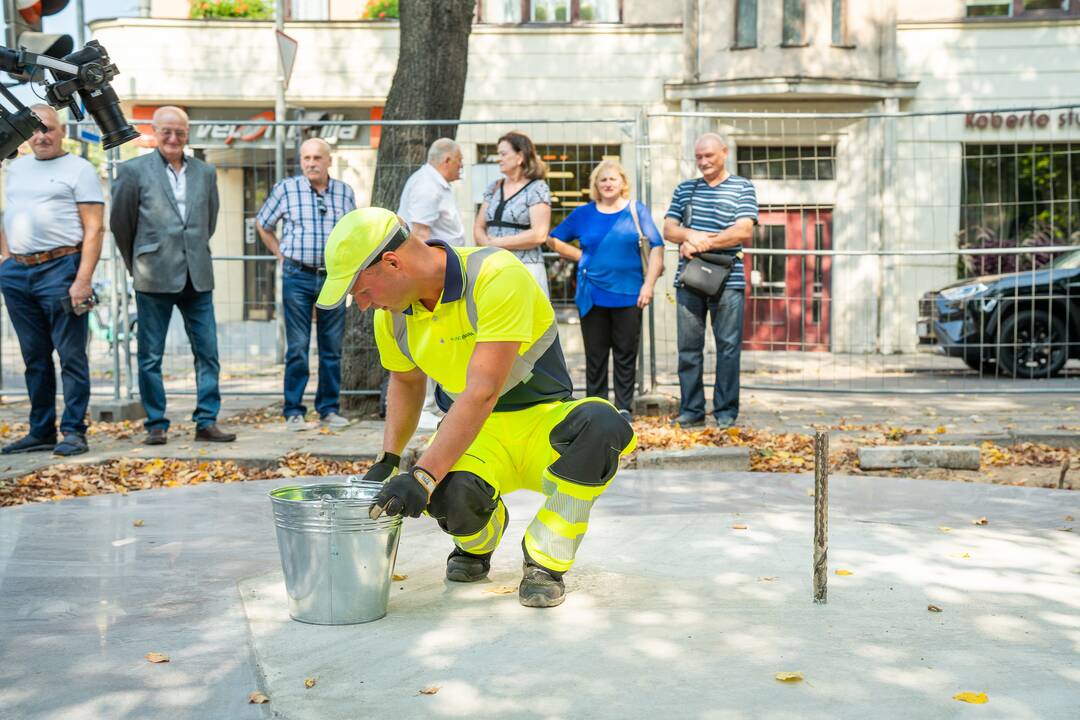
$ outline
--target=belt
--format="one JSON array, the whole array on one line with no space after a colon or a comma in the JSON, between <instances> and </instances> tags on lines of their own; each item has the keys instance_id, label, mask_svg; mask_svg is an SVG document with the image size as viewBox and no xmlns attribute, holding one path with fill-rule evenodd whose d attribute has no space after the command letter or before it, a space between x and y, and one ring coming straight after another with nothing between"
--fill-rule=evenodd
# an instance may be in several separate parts
<instances>
[{"instance_id":1,"label":"belt","mask_svg":"<svg viewBox=\"0 0 1080 720\"><path fill-rule=\"evenodd\" d=\"M326 268L322 266L315 266L302 263L291 258L285 258L285 260L295 266L299 269L310 274L317 275L326 275Z\"/></svg>"},{"instance_id":2,"label":"belt","mask_svg":"<svg viewBox=\"0 0 1080 720\"><path fill-rule=\"evenodd\" d=\"M80 253L82 249L82 242L75 246L63 246L40 252L28 254L12 254L12 258L19 263L28 266L33 266L40 265L55 259L69 255Z\"/></svg>"}]
</instances>

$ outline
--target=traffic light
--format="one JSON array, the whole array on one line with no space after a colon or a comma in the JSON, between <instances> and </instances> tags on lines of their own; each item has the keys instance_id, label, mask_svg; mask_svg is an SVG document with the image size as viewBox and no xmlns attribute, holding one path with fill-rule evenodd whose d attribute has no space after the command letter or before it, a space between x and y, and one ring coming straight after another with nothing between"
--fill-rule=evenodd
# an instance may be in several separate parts
<instances>
[{"instance_id":1,"label":"traffic light","mask_svg":"<svg viewBox=\"0 0 1080 720\"><path fill-rule=\"evenodd\" d=\"M8 18L6 43L13 51L23 47L31 52L61 59L73 51L74 43L70 35L62 34L49 34L42 32L42 17L55 14L64 9L69 0L14 0L15 11L13 18Z\"/></svg>"}]
</instances>

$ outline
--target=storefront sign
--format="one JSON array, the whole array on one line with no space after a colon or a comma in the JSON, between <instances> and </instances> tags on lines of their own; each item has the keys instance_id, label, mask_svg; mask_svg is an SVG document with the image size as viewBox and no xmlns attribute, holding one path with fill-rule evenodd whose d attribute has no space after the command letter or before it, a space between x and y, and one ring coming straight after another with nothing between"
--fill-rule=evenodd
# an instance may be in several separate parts
<instances>
[{"instance_id":1,"label":"storefront sign","mask_svg":"<svg viewBox=\"0 0 1080 720\"><path fill-rule=\"evenodd\" d=\"M357 123L362 118L367 119L368 110L362 109L343 111L305 111L298 117L291 112L288 120L340 123L328 125L274 127L263 123L274 120L274 112L270 110L253 113L232 108L216 109L190 108L189 112L192 120L191 141L192 147L273 147L277 132L283 132L287 143L292 144L301 136L323 138L332 144L369 146L371 142L370 125Z\"/></svg>"},{"instance_id":2,"label":"storefront sign","mask_svg":"<svg viewBox=\"0 0 1080 720\"><path fill-rule=\"evenodd\" d=\"M1041 111L1033 111L1010 113L979 112L965 114L964 130L977 130L998 129L1014 130L1026 128L1031 129L1044 129L1051 127L1062 129L1072 127L1080 127L1080 109L1070 109L1051 112Z\"/></svg>"}]
</instances>

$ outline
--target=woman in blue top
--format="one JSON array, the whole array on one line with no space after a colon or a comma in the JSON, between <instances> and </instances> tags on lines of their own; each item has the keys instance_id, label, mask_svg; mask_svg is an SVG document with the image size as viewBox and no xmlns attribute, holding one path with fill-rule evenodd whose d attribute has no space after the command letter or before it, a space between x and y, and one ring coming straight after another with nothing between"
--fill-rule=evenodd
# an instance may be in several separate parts
<instances>
[{"instance_id":1,"label":"woman in blue top","mask_svg":"<svg viewBox=\"0 0 1080 720\"><path fill-rule=\"evenodd\" d=\"M579 311L586 354L586 383L588 396L608 398L608 353L614 360L615 405L627 420L631 418L643 308L651 302L655 285L663 269L663 241L646 207L641 203L635 203L642 233L648 238L650 248L647 272L643 273L638 231L630 210L629 185L625 171L616 160L604 160L592 171L590 179L590 203L578 207L552 231L549 246L563 257L578 262L576 302ZM568 243L575 239L580 241L580 249Z\"/></svg>"}]
</instances>

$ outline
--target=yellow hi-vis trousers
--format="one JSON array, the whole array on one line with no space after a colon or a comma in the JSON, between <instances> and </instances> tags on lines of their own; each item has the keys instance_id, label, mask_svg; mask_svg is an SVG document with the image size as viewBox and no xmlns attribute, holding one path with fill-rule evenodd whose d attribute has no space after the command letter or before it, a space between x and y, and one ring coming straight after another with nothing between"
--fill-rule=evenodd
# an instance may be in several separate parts
<instances>
[{"instance_id":1,"label":"yellow hi-vis trousers","mask_svg":"<svg viewBox=\"0 0 1080 720\"><path fill-rule=\"evenodd\" d=\"M455 545L465 552L480 555L494 551L502 537L509 517L501 496L522 488L542 493L546 500L526 530L523 544L530 560L550 570L563 573L570 568L588 526L592 505L610 484L618 467L618 460L637 446L633 430L608 401L596 397L577 400L547 403L516 411L491 413L477 437L442 482L456 481L455 472L472 473L490 486L490 515L479 530L466 535L453 534ZM463 525L452 517L439 520L445 529ZM450 503L440 503L440 512L452 514L458 511Z\"/></svg>"}]
</instances>

